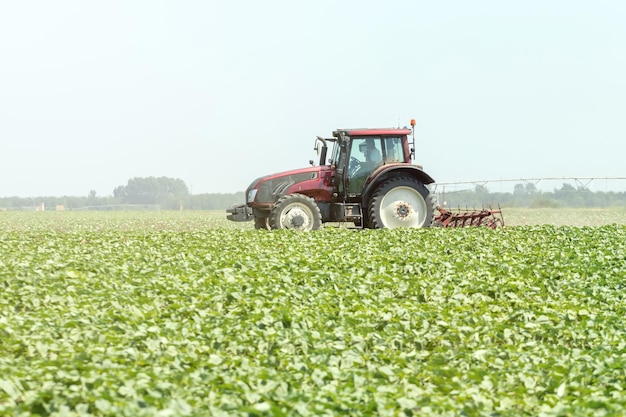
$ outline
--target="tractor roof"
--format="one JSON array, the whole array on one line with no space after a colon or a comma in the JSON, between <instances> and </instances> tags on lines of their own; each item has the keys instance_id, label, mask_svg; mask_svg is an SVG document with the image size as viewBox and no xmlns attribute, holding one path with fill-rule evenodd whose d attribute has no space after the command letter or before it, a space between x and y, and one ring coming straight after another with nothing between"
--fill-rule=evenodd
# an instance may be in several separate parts
<instances>
[{"instance_id":1,"label":"tractor roof","mask_svg":"<svg viewBox=\"0 0 626 417\"><path fill-rule=\"evenodd\" d=\"M349 136L374 136L391 135L395 136L402 135L407 135L413 132L408 128L356 128L352 129L338 129L332 133L334 137L338 137L341 132Z\"/></svg>"}]
</instances>

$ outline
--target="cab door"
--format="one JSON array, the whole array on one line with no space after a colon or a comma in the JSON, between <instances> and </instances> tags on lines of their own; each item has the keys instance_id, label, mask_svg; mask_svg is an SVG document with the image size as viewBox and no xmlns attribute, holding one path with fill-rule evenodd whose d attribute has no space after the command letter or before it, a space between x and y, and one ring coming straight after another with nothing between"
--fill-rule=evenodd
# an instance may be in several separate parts
<instances>
[{"instance_id":1,"label":"cab door","mask_svg":"<svg viewBox=\"0 0 626 417\"><path fill-rule=\"evenodd\" d=\"M352 196L356 197L360 196L366 181L375 170L383 163L382 152L382 145L380 137L352 137L348 161L346 188L348 197Z\"/></svg>"}]
</instances>

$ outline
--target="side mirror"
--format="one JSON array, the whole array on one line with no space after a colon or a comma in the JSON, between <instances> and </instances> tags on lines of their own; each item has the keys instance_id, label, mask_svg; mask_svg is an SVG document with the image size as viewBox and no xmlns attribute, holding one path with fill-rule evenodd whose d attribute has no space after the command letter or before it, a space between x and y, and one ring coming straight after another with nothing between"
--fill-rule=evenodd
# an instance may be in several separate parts
<instances>
[{"instance_id":1,"label":"side mirror","mask_svg":"<svg viewBox=\"0 0 626 417\"><path fill-rule=\"evenodd\" d=\"M328 147L327 146L327 141L323 138L319 136L317 136L315 144L314 149L319 157L320 157L320 166L322 166L326 164L326 156Z\"/></svg>"}]
</instances>

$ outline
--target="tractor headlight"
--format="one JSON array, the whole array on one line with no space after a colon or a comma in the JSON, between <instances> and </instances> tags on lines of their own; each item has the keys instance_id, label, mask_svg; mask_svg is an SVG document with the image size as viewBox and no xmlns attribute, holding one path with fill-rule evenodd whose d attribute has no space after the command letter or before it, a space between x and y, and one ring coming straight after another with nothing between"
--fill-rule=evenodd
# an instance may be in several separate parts
<instances>
[{"instance_id":1,"label":"tractor headlight","mask_svg":"<svg viewBox=\"0 0 626 417\"><path fill-rule=\"evenodd\" d=\"M254 202L254 200L256 196L258 190L256 189L250 189L247 194L247 198L246 202L249 203Z\"/></svg>"}]
</instances>

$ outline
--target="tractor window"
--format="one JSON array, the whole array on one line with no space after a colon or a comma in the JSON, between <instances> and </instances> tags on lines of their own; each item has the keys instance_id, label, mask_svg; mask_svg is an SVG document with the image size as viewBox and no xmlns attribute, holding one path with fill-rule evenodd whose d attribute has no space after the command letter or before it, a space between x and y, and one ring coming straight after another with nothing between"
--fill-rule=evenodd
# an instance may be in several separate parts
<instances>
[{"instance_id":1,"label":"tractor window","mask_svg":"<svg viewBox=\"0 0 626 417\"><path fill-rule=\"evenodd\" d=\"M357 138L353 139L351 156L357 159L360 163L379 164L382 160L381 143L379 138Z\"/></svg>"},{"instance_id":2,"label":"tractor window","mask_svg":"<svg viewBox=\"0 0 626 417\"><path fill-rule=\"evenodd\" d=\"M403 152L402 139L399 137L388 137L383 140L384 148L385 162L391 163L396 162L404 162L405 158Z\"/></svg>"},{"instance_id":3,"label":"tractor window","mask_svg":"<svg viewBox=\"0 0 626 417\"><path fill-rule=\"evenodd\" d=\"M348 174L349 182L347 192L352 193L359 194L366 180L369 176L382 162L381 142L380 137L367 137L365 138L353 138L350 151Z\"/></svg>"}]
</instances>

